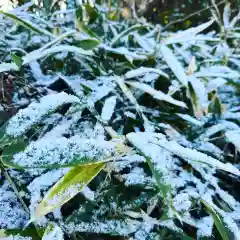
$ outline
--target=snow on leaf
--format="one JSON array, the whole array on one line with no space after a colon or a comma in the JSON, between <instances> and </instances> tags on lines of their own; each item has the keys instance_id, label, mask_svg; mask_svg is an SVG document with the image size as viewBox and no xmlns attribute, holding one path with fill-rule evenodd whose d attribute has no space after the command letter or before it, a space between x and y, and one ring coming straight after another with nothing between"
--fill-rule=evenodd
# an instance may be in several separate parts
<instances>
[{"instance_id":1,"label":"snow on leaf","mask_svg":"<svg viewBox=\"0 0 240 240\"><path fill-rule=\"evenodd\" d=\"M129 82L125 82L128 84L145 92L149 94L154 98L160 100L165 101L178 106L182 107L187 108L186 104L183 102L176 100L170 96L158 90L153 89L153 88L146 84L137 82L133 82L127 81Z\"/></svg>"},{"instance_id":2,"label":"snow on leaf","mask_svg":"<svg viewBox=\"0 0 240 240\"><path fill-rule=\"evenodd\" d=\"M56 94L52 94L42 97L39 102L35 102L31 103L28 107L24 109L19 111L15 116L10 119L7 125L6 130L6 134L12 136L16 137L19 136L23 134L33 126L33 125L38 123L42 118L56 109L60 106L67 103L80 103L80 100L76 97L72 95L69 95L64 92L63 92Z\"/></svg>"},{"instance_id":3,"label":"snow on leaf","mask_svg":"<svg viewBox=\"0 0 240 240\"><path fill-rule=\"evenodd\" d=\"M37 26L31 22L27 20L24 20L21 18L12 13L1 11L3 10L0 10L0 14L4 14L6 16L10 18L17 23L22 26L35 32L39 34L41 34L51 37L53 37L53 34L52 34L48 31L44 29L42 29Z\"/></svg>"},{"instance_id":4,"label":"snow on leaf","mask_svg":"<svg viewBox=\"0 0 240 240\"><path fill-rule=\"evenodd\" d=\"M166 74L162 71L160 69L150 68L144 67L140 67L140 68L128 71L125 75L125 77L126 79L131 78L139 77L145 75L149 73L154 73L167 77L165 78L169 78L167 74Z\"/></svg>"},{"instance_id":5,"label":"snow on leaf","mask_svg":"<svg viewBox=\"0 0 240 240\"><path fill-rule=\"evenodd\" d=\"M84 222L82 221L76 224L74 223L69 223L64 225L65 229L67 229L69 233L76 232L80 232L97 233L108 234L120 236L127 236L137 231L141 225L141 223L142 222L126 218L128 219L120 220L107 220L103 222L98 221L88 222Z\"/></svg>"},{"instance_id":6,"label":"snow on leaf","mask_svg":"<svg viewBox=\"0 0 240 240\"><path fill-rule=\"evenodd\" d=\"M42 240L64 240L64 234L60 227L55 223L49 223L47 227L42 238Z\"/></svg>"},{"instance_id":7,"label":"snow on leaf","mask_svg":"<svg viewBox=\"0 0 240 240\"><path fill-rule=\"evenodd\" d=\"M227 80L224 79L219 77L220 78L216 78L214 79L209 81L206 88L208 93L209 92L210 92L215 90L219 87L227 83Z\"/></svg>"},{"instance_id":8,"label":"snow on leaf","mask_svg":"<svg viewBox=\"0 0 240 240\"><path fill-rule=\"evenodd\" d=\"M106 121L107 123L110 120L114 111L114 109L116 105L116 100L117 100L116 96L112 96L112 97L107 98L105 101L102 111L101 116L102 120Z\"/></svg>"},{"instance_id":9,"label":"snow on leaf","mask_svg":"<svg viewBox=\"0 0 240 240\"><path fill-rule=\"evenodd\" d=\"M31 63L33 61L35 61L48 55L57 53L62 52L70 52L81 55L85 55L89 56L93 55L92 51L86 51L80 48L74 46L64 45L57 45L59 46L54 46L50 48L43 50L44 51L39 50L35 50L29 53L23 57L23 65Z\"/></svg>"},{"instance_id":10,"label":"snow on leaf","mask_svg":"<svg viewBox=\"0 0 240 240\"><path fill-rule=\"evenodd\" d=\"M199 33L201 32L210 26L211 26L214 21L215 20L211 20L207 22L199 25L200 26L194 27L193 27L184 31L178 32L172 36L171 36L165 40L164 39L164 44L169 45L167 44L179 43L179 42L195 40L195 36Z\"/></svg>"},{"instance_id":11,"label":"snow on leaf","mask_svg":"<svg viewBox=\"0 0 240 240\"><path fill-rule=\"evenodd\" d=\"M201 80L197 78L193 75L189 76L188 77L188 81L191 83L196 95L198 99L198 103L201 107L203 109L207 107L208 102L208 98L205 86Z\"/></svg>"},{"instance_id":12,"label":"snow on leaf","mask_svg":"<svg viewBox=\"0 0 240 240\"><path fill-rule=\"evenodd\" d=\"M229 131L225 132L225 135L228 141L234 144L237 150L240 151L240 131Z\"/></svg>"},{"instance_id":13,"label":"snow on leaf","mask_svg":"<svg viewBox=\"0 0 240 240\"><path fill-rule=\"evenodd\" d=\"M186 160L190 163L193 162L197 162L209 165L218 169L231 173L235 175L240 176L240 171L230 163L223 163L218 160L207 155L203 153L199 152L194 149L186 148L178 144L177 142L173 141L168 141L164 139L160 139L162 140L155 141L154 143L169 151L178 156Z\"/></svg>"},{"instance_id":14,"label":"snow on leaf","mask_svg":"<svg viewBox=\"0 0 240 240\"><path fill-rule=\"evenodd\" d=\"M97 161L110 160L116 150L115 147L117 147L116 143L97 139L89 139L76 135L69 138L61 137L52 137L42 138L35 142L31 142L25 150L14 155L13 160L14 163L23 167L32 168L48 168L65 166L71 166L80 165L91 164Z\"/></svg>"},{"instance_id":15,"label":"snow on leaf","mask_svg":"<svg viewBox=\"0 0 240 240\"><path fill-rule=\"evenodd\" d=\"M112 53L113 53L125 56L129 61L136 60L142 60L147 59L147 56L141 53L137 52L131 51L127 48L124 47L112 48L106 45L102 44L100 44L99 47L103 49Z\"/></svg>"},{"instance_id":16,"label":"snow on leaf","mask_svg":"<svg viewBox=\"0 0 240 240\"><path fill-rule=\"evenodd\" d=\"M163 44L160 45L160 50L162 55L164 59L167 63L169 67L181 83L185 86L187 85L187 78L184 70L182 66L178 60L177 59L173 52L168 47Z\"/></svg>"},{"instance_id":17,"label":"snow on leaf","mask_svg":"<svg viewBox=\"0 0 240 240\"><path fill-rule=\"evenodd\" d=\"M19 70L19 67L13 62L9 63L1 63L0 66L0 74L2 72L6 72L12 70Z\"/></svg>"},{"instance_id":18,"label":"snow on leaf","mask_svg":"<svg viewBox=\"0 0 240 240\"><path fill-rule=\"evenodd\" d=\"M181 113L177 114L178 116L187 121L193 124L198 126L202 126L204 123L200 121L195 118L194 118L189 115L185 114L179 114Z\"/></svg>"},{"instance_id":19,"label":"snow on leaf","mask_svg":"<svg viewBox=\"0 0 240 240\"><path fill-rule=\"evenodd\" d=\"M231 78L235 79L239 78L240 74L238 72L231 69L225 66L211 66L213 67L205 68L201 69L200 71L195 73L195 76L198 77L214 77L227 78L231 79Z\"/></svg>"},{"instance_id":20,"label":"snow on leaf","mask_svg":"<svg viewBox=\"0 0 240 240\"><path fill-rule=\"evenodd\" d=\"M36 207L35 213L32 217L33 221L43 216L57 208L60 207L80 192L105 166L105 163L95 163L95 164L84 166L78 166L73 168L52 187L45 196L41 203Z\"/></svg>"},{"instance_id":21,"label":"snow on leaf","mask_svg":"<svg viewBox=\"0 0 240 240\"><path fill-rule=\"evenodd\" d=\"M230 23L230 16L231 12L230 3L227 3L225 7L224 6L223 19L224 27L227 28L229 27Z\"/></svg>"},{"instance_id":22,"label":"snow on leaf","mask_svg":"<svg viewBox=\"0 0 240 240\"><path fill-rule=\"evenodd\" d=\"M198 227L197 234L198 238L205 237L211 237L212 235L213 226L214 222L212 217L210 216L206 216L208 217L204 217L198 221L197 225Z\"/></svg>"},{"instance_id":23,"label":"snow on leaf","mask_svg":"<svg viewBox=\"0 0 240 240\"><path fill-rule=\"evenodd\" d=\"M147 27L149 26L147 25L141 25L137 24L137 25L132 26L129 28L125 30L118 35L112 40L110 45L113 47L116 45L117 45L121 38L122 38L128 34L134 31L135 31L146 28Z\"/></svg>"}]
</instances>

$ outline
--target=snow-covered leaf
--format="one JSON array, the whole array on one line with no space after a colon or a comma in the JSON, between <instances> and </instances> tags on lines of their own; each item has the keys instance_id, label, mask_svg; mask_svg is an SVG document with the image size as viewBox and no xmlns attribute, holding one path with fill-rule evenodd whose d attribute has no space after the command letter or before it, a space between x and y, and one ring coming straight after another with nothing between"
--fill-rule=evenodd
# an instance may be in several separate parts
<instances>
[{"instance_id":1,"label":"snow-covered leaf","mask_svg":"<svg viewBox=\"0 0 240 240\"><path fill-rule=\"evenodd\" d=\"M139 29L144 29L148 27L148 25L142 25L136 24L138 25L135 25L125 30L118 35L112 40L110 45L113 47L116 45L117 45L121 38L122 38L128 34L134 31L141 30Z\"/></svg>"},{"instance_id":2,"label":"snow-covered leaf","mask_svg":"<svg viewBox=\"0 0 240 240\"><path fill-rule=\"evenodd\" d=\"M166 61L169 67L175 75L180 82L185 86L187 85L187 78L184 70L182 66L178 60L177 59L173 52L168 47L163 44L160 45L160 50L164 60Z\"/></svg>"},{"instance_id":3,"label":"snow-covered leaf","mask_svg":"<svg viewBox=\"0 0 240 240\"><path fill-rule=\"evenodd\" d=\"M147 75L149 73L155 73L166 77L167 79L168 77L168 75L159 69L154 68L140 67L140 68L128 71L125 75L125 77L126 79L138 77L145 75Z\"/></svg>"},{"instance_id":4,"label":"snow-covered leaf","mask_svg":"<svg viewBox=\"0 0 240 240\"><path fill-rule=\"evenodd\" d=\"M214 20L211 20L207 22L199 25L199 26L188 29L184 31L177 32L177 33L164 40L164 44L167 44L165 45L176 43L188 41L195 40L195 36L199 33L201 32L213 24Z\"/></svg>"},{"instance_id":5,"label":"snow-covered leaf","mask_svg":"<svg viewBox=\"0 0 240 240\"><path fill-rule=\"evenodd\" d=\"M36 50L32 52L29 53L23 57L23 65L28 64L39 59L49 55L61 52L70 52L81 55L85 55L90 56L94 54L90 51L86 51L80 48L74 46L64 45L57 45L59 46L54 46L48 49L42 51Z\"/></svg>"},{"instance_id":6,"label":"snow-covered leaf","mask_svg":"<svg viewBox=\"0 0 240 240\"><path fill-rule=\"evenodd\" d=\"M39 34L41 34L51 37L55 36L48 31L44 29L42 29L35 25L31 22L27 20L24 20L21 18L12 13L8 12L7 12L0 10L0 14L4 14L6 16L10 18L17 23L22 26L35 32Z\"/></svg>"},{"instance_id":7,"label":"snow-covered leaf","mask_svg":"<svg viewBox=\"0 0 240 240\"><path fill-rule=\"evenodd\" d=\"M16 62L12 62L10 63L1 63L0 66L0 74L2 72L6 72L12 70L16 70L14 71L19 70L19 67L14 63Z\"/></svg>"},{"instance_id":8,"label":"snow-covered leaf","mask_svg":"<svg viewBox=\"0 0 240 240\"><path fill-rule=\"evenodd\" d=\"M64 240L64 234L60 227L55 223L50 223L47 227L42 238L42 240Z\"/></svg>"},{"instance_id":9,"label":"snow-covered leaf","mask_svg":"<svg viewBox=\"0 0 240 240\"><path fill-rule=\"evenodd\" d=\"M33 125L38 123L42 118L56 109L60 106L64 104L71 103L80 103L80 100L76 97L72 95L69 95L64 92L63 92L56 94L52 94L42 97L39 102L34 102L30 104L27 108L20 110L19 111L16 115L11 118L8 123L6 129L6 134L12 136L16 137L21 135L23 134L33 126Z\"/></svg>"},{"instance_id":10,"label":"snow-covered leaf","mask_svg":"<svg viewBox=\"0 0 240 240\"><path fill-rule=\"evenodd\" d=\"M160 139L159 141L155 141L154 143L184 159L190 162L189 163L193 162L191 161L209 165L217 169L224 171L240 176L240 171L230 163L223 163L218 160L211 157L203 153L199 152L194 149L186 148L178 144L177 142L173 141L168 141L164 139Z\"/></svg>"},{"instance_id":11,"label":"snow-covered leaf","mask_svg":"<svg viewBox=\"0 0 240 240\"><path fill-rule=\"evenodd\" d=\"M230 3L227 3L225 7L224 6L223 19L224 27L227 28L229 27L230 23L230 18L231 10Z\"/></svg>"},{"instance_id":12,"label":"snow-covered leaf","mask_svg":"<svg viewBox=\"0 0 240 240\"><path fill-rule=\"evenodd\" d=\"M101 116L102 120L106 121L107 123L110 120L114 111L114 109L116 105L116 100L117 100L116 96L111 96L113 97L110 97L106 99L103 107Z\"/></svg>"},{"instance_id":13,"label":"snow-covered leaf","mask_svg":"<svg viewBox=\"0 0 240 240\"><path fill-rule=\"evenodd\" d=\"M132 82L128 81L126 83L136 88L140 89L145 92L149 94L154 98L160 100L165 101L178 106L182 107L187 108L186 104L183 102L176 100L170 96L158 90L153 89L153 88L146 84L137 82Z\"/></svg>"}]
</instances>

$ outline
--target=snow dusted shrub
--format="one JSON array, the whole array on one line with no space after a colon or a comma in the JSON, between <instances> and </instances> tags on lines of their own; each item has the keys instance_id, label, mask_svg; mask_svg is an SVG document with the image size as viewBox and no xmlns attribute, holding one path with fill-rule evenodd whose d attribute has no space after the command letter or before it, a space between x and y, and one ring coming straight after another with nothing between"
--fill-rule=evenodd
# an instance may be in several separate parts
<instances>
[{"instance_id":1,"label":"snow dusted shrub","mask_svg":"<svg viewBox=\"0 0 240 240\"><path fill-rule=\"evenodd\" d=\"M10 13L1 12L1 32L5 33L8 26L15 27L11 18L24 28L16 27L9 42L3 41L5 47L0 46L6 56L6 61L0 64L0 72L10 72L20 78L22 73L26 81L24 87L16 85L12 102L19 111L1 127L1 157L0 220L1 234L10 239L78 239L108 236L139 240L150 239L199 239L206 238L239 239L240 204L238 191L240 172L239 166L240 112L239 103L240 55L236 40L239 36L239 14L232 19L230 5L225 6L222 20L210 20L198 26L182 31L171 33L164 31L142 19L127 21L118 17L113 5L111 14L106 6L87 2L74 11L56 12L45 22L46 16L39 12L41 18L26 11L28 4ZM209 32L204 34L215 21L224 23L221 33ZM55 34L56 24L61 31L59 35ZM31 94L30 85L38 94Z\"/></svg>"}]
</instances>

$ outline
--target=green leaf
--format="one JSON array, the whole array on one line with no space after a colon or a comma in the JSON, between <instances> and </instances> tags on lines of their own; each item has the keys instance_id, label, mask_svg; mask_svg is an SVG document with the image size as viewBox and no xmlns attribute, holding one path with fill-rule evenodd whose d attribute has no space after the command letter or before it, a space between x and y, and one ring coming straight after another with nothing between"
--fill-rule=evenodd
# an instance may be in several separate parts
<instances>
[{"instance_id":1,"label":"green leaf","mask_svg":"<svg viewBox=\"0 0 240 240\"><path fill-rule=\"evenodd\" d=\"M192 82L188 82L187 95L191 102L192 107L193 111L194 114L196 118L197 118L201 117L202 113L202 111L200 105L199 106L197 95L191 83Z\"/></svg>"},{"instance_id":2,"label":"green leaf","mask_svg":"<svg viewBox=\"0 0 240 240\"><path fill-rule=\"evenodd\" d=\"M0 10L0 13L5 15L6 16L10 18L17 23L22 26L28 29L33 31L34 32L39 34L43 34L48 36L53 37L53 34L46 30L42 29L37 26L36 26L30 22L26 20L21 19L14 14Z\"/></svg>"},{"instance_id":3,"label":"green leaf","mask_svg":"<svg viewBox=\"0 0 240 240\"><path fill-rule=\"evenodd\" d=\"M216 212L208 203L203 200L201 200L202 204L206 207L208 213L213 217L215 225L216 225L216 227L220 234L223 240L229 240L228 233L227 235L227 230L224 225L224 224L219 216Z\"/></svg>"},{"instance_id":4,"label":"green leaf","mask_svg":"<svg viewBox=\"0 0 240 240\"><path fill-rule=\"evenodd\" d=\"M19 169L23 169L23 168L17 165L12 163L12 161L13 155L18 153L22 151L27 147L28 143L22 139L20 138L16 139L14 139L8 146L4 148L3 152L1 158L2 156L2 161L5 166L10 167L16 168Z\"/></svg>"},{"instance_id":5,"label":"green leaf","mask_svg":"<svg viewBox=\"0 0 240 240\"><path fill-rule=\"evenodd\" d=\"M12 59L19 68L21 68L22 64L23 61L22 61L21 57L18 56L12 53L11 52L11 57Z\"/></svg>"},{"instance_id":6,"label":"green leaf","mask_svg":"<svg viewBox=\"0 0 240 240\"><path fill-rule=\"evenodd\" d=\"M78 166L73 168L53 186L48 192L40 204L36 207L35 214L32 218L32 221L43 216L57 208L62 206L65 203L71 199L81 191L105 166L105 163L97 163L92 165L82 166Z\"/></svg>"},{"instance_id":7,"label":"green leaf","mask_svg":"<svg viewBox=\"0 0 240 240\"><path fill-rule=\"evenodd\" d=\"M125 30L118 35L113 39L111 43L111 47L113 47L119 43L120 39L127 35L128 34L135 31L147 28L150 25L137 25L139 24L135 25Z\"/></svg>"},{"instance_id":8,"label":"green leaf","mask_svg":"<svg viewBox=\"0 0 240 240\"><path fill-rule=\"evenodd\" d=\"M94 23L99 16L99 14L97 10L89 4L85 4L84 7L87 14L89 18L88 24L90 24Z\"/></svg>"},{"instance_id":9,"label":"green leaf","mask_svg":"<svg viewBox=\"0 0 240 240\"><path fill-rule=\"evenodd\" d=\"M162 194L163 198L166 199L168 195L171 191L171 189L170 185L165 184L164 181L162 181L161 173L155 169L149 157L146 157L146 161L148 164L155 179L157 183L157 185L159 189Z\"/></svg>"},{"instance_id":10,"label":"green leaf","mask_svg":"<svg viewBox=\"0 0 240 240\"><path fill-rule=\"evenodd\" d=\"M118 10L114 10L116 11L112 11L108 13L107 18L112 21L117 21L118 20L119 12Z\"/></svg>"},{"instance_id":11,"label":"green leaf","mask_svg":"<svg viewBox=\"0 0 240 240\"><path fill-rule=\"evenodd\" d=\"M82 30L82 31L88 35L93 38L100 39L100 37L93 31L82 22L81 21L77 21L77 27Z\"/></svg>"},{"instance_id":12,"label":"green leaf","mask_svg":"<svg viewBox=\"0 0 240 240\"><path fill-rule=\"evenodd\" d=\"M208 107L208 112L211 113L212 113L220 117L222 113L222 105L220 100L217 94L215 94L212 99Z\"/></svg>"},{"instance_id":13,"label":"green leaf","mask_svg":"<svg viewBox=\"0 0 240 240\"><path fill-rule=\"evenodd\" d=\"M75 45L76 45L81 48L85 50L91 50L97 47L100 43L100 41L96 39L86 39L78 41Z\"/></svg>"}]
</instances>

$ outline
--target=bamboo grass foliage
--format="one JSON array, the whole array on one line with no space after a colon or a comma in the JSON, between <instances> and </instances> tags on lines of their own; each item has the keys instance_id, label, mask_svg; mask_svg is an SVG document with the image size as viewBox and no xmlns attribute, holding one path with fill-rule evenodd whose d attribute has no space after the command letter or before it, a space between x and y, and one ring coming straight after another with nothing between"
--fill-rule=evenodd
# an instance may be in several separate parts
<instances>
[{"instance_id":1,"label":"bamboo grass foliage","mask_svg":"<svg viewBox=\"0 0 240 240\"><path fill-rule=\"evenodd\" d=\"M139 240L172 239L240 239L240 198L239 194L240 160L240 50L239 46L240 30L239 14L232 10L230 4L225 5L221 18L221 31L217 31L216 19L209 19L203 24L183 31L167 32L141 18L131 19L124 18L113 3L107 5L86 1L77 8L54 12L47 16L33 5L26 4L10 12L0 11L0 47L1 55L0 70L2 83L1 110L12 107L11 117L2 124L0 133L1 141L0 220L1 238L19 240L41 239L45 240L80 239L130 239Z\"/></svg>"}]
</instances>

